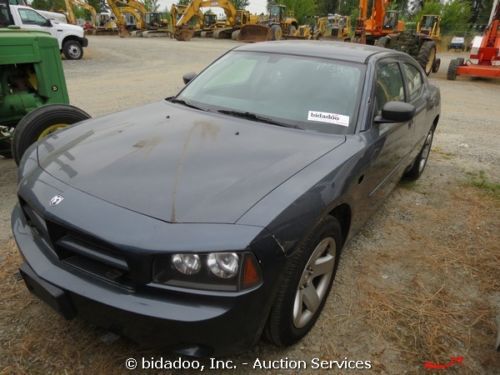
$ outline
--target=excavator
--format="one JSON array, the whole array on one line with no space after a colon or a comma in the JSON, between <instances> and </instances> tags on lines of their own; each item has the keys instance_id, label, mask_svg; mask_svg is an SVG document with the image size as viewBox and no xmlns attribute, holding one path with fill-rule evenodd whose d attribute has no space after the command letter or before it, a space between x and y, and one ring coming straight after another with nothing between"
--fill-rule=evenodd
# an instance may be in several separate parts
<instances>
[{"instance_id":1,"label":"excavator","mask_svg":"<svg viewBox=\"0 0 500 375\"><path fill-rule=\"evenodd\" d=\"M440 41L440 27L441 17L438 15L431 15L427 14L422 16L422 17L417 24L416 31L419 34L424 34L429 36L433 40L437 42Z\"/></svg>"},{"instance_id":2,"label":"excavator","mask_svg":"<svg viewBox=\"0 0 500 375\"><path fill-rule=\"evenodd\" d=\"M348 16L344 16L337 14L330 14L325 17L318 17L314 26L313 39L319 39L338 40L347 42L350 41L351 31L351 18Z\"/></svg>"},{"instance_id":3,"label":"excavator","mask_svg":"<svg viewBox=\"0 0 500 375\"><path fill-rule=\"evenodd\" d=\"M125 20L124 14L127 13L133 16L135 20L137 29L142 29L144 25L143 17L139 10L138 11L139 6L133 3L139 3L137 2L128 1L123 2L118 0L106 0L109 6L116 19L115 20L117 26L119 31L119 36L122 37L130 36Z\"/></svg>"},{"instance_id":4,"label":"excavator","mask_svg":"<svg viewBox=\"0 0 500 375\"><path fill-rule=\"evenodd\" d=\"M188 40L197 33L201 32L202 28L203 28L204 16L203 12L200 9L195 16L192 16L190 20L184 21L178 29L177 24L187 9L187 5L180 5L173 3L170 9L170 23L171 27L170 29L171 33L175 36L177 34L179 38Z\"/></svg>"},{"instance_id":5,"label":"excavator","mask_svg":"<svg viewBox=\"0 0 500 375\"><path fill-rule=\"evenodd\" d=\"M249 24L242 26L240 32L238 40L245 42L257 42L269 40L292 39L310 39L312 35L311 29L309 25L299 25L297 19L292 16L290 16L286 6L279 4L272 4L269 8L269 17L257 24Z\"/></svg>"},{"instance_id":6,"label":"excavator","mask_svg":"<svg viewBox=\"0 0 500 375\"><path fill-rule=\"evenodd\" d=\"M448 68L447 75L447 80L455 80L457 76L466 76L488 78L500 78L500 0L494 0L489 22L482 36L475 37L472 43L471 53L469 58L466 62L464 58L458 58L451 60Z\"/></svg>"},{"instance_id":7,"label":"excavator","mask_svg":"<svg viewBox=\"0 0 500 375\"><path fill-rule=\"evenodd\" d=\"M96 27L97 17L97 13L94 7L89 4L83 0L65 0L66 14L68 23L73 24L77 24L77 20L73 8L74 6L82 8L90 12L91 16L92 24L93 27Z\"/></svg>"},{"instance_id":8,"label":"excavator","mask_svg":"<svg viewBox=\"0 0 500 375\"><path fill-rule=\"evenodd\" d=\"M422 67L428 76L430 73L439 71L440 59L436 58L437 52L437 48L436 43L429 34L410 31L405 31L405 23L399 19L399 15L397 11L391 11L387 10L390 4L390 0L374 0L370 17L368 19L368 0L360 0L359 10L360 10L355 30L355 41L364 44L376 45L381 47L395 49L407 53L416 59Z\"/></svg>"},{"instance_id":9,"label":"excavator","mask_svg":"<svg viewBox=\"0 0 500 375\"><path fill-rule=\"evenodd\" d=\"M215 38L230 38L234 32L238 30L244 25L254 20L247 11L236 9L231 0L192 0L187 6L182 15L176 22L174 36L178 41L188 41L194 36L195 30L188 24L195 18L200 18L201 13L201 21L205 21L205 16L201 11L201 8L214 7L222 8L225 12L226 18L225 22L221 23L211 18L208 19L206 24L202 28L202 32L207 36L212 33Z\"/></svg>"}]
</instances>

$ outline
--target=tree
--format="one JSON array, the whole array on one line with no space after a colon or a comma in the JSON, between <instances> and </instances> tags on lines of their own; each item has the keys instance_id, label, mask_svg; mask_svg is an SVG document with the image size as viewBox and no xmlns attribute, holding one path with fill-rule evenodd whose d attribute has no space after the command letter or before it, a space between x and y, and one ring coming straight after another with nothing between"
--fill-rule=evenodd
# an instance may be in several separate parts
<instances>
[{"instance_id":1,"label":"tree","mask_svg":"<svg viewBox=\"0 0 500 375\"><path fill-rule=\"evenodd\" d=\"M144 0L144 5L147 11L150 12L158 12L159 6L160 8L159 0Z\"/></svg>"},{"instance_id":2,"label":"tree","mask_svg":"<svg viewBox=\"0 0 500 375\"><path fill-rule=\"evenodd\" d=\"M451 33L455 32L464 33L469 27L468 21L470 20L471 16L471 8L470 4L465 1L461 0L452 0L452 1L444 5L442 10L442 14L441 29L443 33Z\"/></svg>"},{"instance_id":3,"label":"tree","mask_svg":"<svg viewBox=\"0 0 500 375\"><path fill-rule=\"evenodd\" d=\"M277 2L287 6L288 10L292 12L295 18L301 23L305 23L307 17L314 16L316 12L316 5L315 0L281 0Z\"/></svg>"},{"instance_id":4,"label":"tree","mask_svg":"<svg viewBox=\"0 0 500 375\"><path fill-rule=\"evenodd\" d=\"M187 5L189 4L191 0L178 0L177 4L180 5Z\"/></svg>"},{"instance_id":5,"label":"tree","mask_svg":"<svg viewBox=\"0 0 500 375\"><path fill-rule=\"evenodd\" d=\"M236 9L244 9L249 5L250 1L248 0L231 0Z\"/></svg>"},{"instance_id":6,"label":"tree","mask_svg":"<svg viewBox=\"0 0 500 375\"><path fill-rule=\"evenodd\" d=\"M316 0L316 4L318 12L318 15L324 15L336 13L338 12L340 4L344 0Z\"/></svg>"}]
</instances>

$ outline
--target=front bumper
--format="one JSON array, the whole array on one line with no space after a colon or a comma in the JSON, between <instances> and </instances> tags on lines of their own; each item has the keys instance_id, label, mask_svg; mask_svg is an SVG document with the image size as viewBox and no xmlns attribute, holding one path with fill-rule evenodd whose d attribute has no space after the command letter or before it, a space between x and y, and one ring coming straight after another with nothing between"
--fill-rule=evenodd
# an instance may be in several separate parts
<instances>
[{"instance_id":1,"label":"front bumper","mask_svg":"<svg viewBox=\"0 0 500 375\"><path fill-rule=\"evenodd\" d=\"M45 239L33 233L19 205L14 210L12 216L12 228L18 247L25 261L20 270L29 289L36 295L68 319L78 316L97 325L127 337L143 345L156 347L188 355L201 356L230 354L247 350L259 340L266 318L268 309L263 308L267 295L262 286L249 292L229 295L207 295L168 291L156 293L147 288L131 292L101 280L97 280L67 269L49 256L50 246Z\"/></svg>"}]
</instances>

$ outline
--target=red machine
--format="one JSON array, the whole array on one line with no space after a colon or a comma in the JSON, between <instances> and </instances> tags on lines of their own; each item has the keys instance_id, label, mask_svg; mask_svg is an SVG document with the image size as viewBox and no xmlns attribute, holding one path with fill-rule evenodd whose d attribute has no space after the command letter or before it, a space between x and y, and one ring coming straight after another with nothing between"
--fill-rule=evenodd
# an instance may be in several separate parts
<instances>
[{"instance_id":1,"label":"red machine","mask_svg":"<svg viewBox=\"0 0 500 375\"><path fill-rule=\"evenodd\" d=\"M499 0L494 0L493 7L488 26L485 30L480 43L479 47L472 46L470 58L467 62L462 58L453 59L450 63L447 75L447 80L455 80L457 76L466 76L492 78L500 78L500 4Z\"/></svg>"}]
</instances>

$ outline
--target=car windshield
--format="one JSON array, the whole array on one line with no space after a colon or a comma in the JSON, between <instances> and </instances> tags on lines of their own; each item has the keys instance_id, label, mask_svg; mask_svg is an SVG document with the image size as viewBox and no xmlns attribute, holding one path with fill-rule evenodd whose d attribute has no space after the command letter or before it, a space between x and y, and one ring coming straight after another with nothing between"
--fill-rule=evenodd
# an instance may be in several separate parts
<instances>
[{"instance_id":1,"label":"car windshield","mask_svg":"<svg viewBox=\"0 0 500 375\"><path fill-rule=\"evenodd\" d=\"M256 120L266 119L279 125L337 134L351 133L354 127L365 67L361 64L347 63L335 60L290 55L235 51L227 54L209 67L199 75L177 96L176 100L198 107Z\"/></svg>"}]
</instances>

